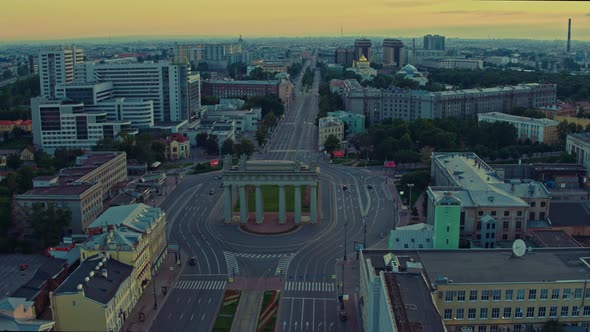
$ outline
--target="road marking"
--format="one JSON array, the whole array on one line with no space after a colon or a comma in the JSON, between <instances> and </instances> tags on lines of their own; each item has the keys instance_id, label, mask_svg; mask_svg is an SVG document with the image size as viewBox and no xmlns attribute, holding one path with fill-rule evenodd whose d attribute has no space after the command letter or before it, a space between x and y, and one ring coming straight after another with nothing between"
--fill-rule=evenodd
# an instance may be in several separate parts
<instances>
[{"instance_id":1,"label":"road marking","mask_svg":"<svg viewBox=\"0 0 590 332\"><path fill-rule=\"evenodd\" d=\"M184 314L185 313L181 313L179 320L181 320Z\"/></svg>"},{"instance_id":2,"label":"road marking","mask_svg":"<svg viewBox=\"0 0 590 332\"><path fill-rule=\"evenodd\" d=\"M201 320L204 320L205 316L205 314L203 314Z\"/></svg>"},{"instance_id":3,"label":"road marking","mask_svg":"<svg viewBox=\"0 0 590 332\"><path fill-rule=\"evenodd\" d=\"M332 282L297 282L293 281L293 282L290 281L286 283L285 288L286 291L302 291L325 292L331 292L335 291L335 284Z\"/></svg>"},{"instance_id":4,"label":"road marking","mask_svg":"<svg viewBox=\"0 0 590 332\"><path fill-rule=\"evenodd\" d=\"M190 303L192 299L192 297L189 297L187 303Z\"/></svg>"},{"instance_id":5,"label":"road marking","mask_svg":"<svg viewBox=\"0 0 590 332\"><path fill-rule=\"evenodd\" d=\"M192 321L194 317L194 313L193 313L190 318L191 322Z\"/></svg>"},{"instance_id":6,"label":"road marking","mask_svg":"<svg viewBox=\"0 0 590 332\"><path fill-rule=\"evenodd\" d=\"M330 297L301 297L289 296L285 296L280 298L287 300L315 300L332 301L336 301L337 299Z\"/></svg>"}]
</instances>

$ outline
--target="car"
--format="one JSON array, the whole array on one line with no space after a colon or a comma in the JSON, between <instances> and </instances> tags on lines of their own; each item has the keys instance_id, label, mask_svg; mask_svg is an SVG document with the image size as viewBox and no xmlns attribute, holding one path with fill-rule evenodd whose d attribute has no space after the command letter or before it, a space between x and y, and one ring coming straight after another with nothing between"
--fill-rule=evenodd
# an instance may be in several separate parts
<instances>
[{"instance_id":1,"label":"car","mask_svg":"<svg viewBox=\"0 0 590 332\"><path fill-rule=\"evenodd\" d=\"M196 265L196 257L191 257L189 261L189 265L194 266Z\"/></svg>"},{"instance_id":2,"label":"car","mask_svg":"<svg viewBox=\"0 0 590 332\"><path fill-rule=\"evenodd\" d=\"M19 266L19 270L22 271L26 270L29 266L28 264L22 264Z\"/></svg>"},{"instance_id":3,"label":"car","mask_svg":"<svg viewBox=\"0 0 590 332\"><path fill-rule=\"evenodd\" d=\"M214 192L212 188L209 192L209 195L213 195L214 193Z\"/></svg>"},{"instance_id":4,"label":"car","mask_svg":"<svg viewBox=\"0 0 590 332\"><path fill-rule=\"evenodd\" d=\"M368 184L367 187L369 190L373 189L373 186L370 184Z\"/></svg>"},{"instance_id":5,"label":"car","mask_svg":"<svg viewBox=\"0 0 590 332\"><path fill-rule=\"evenodd\" d=\"M347 191L348 189L346 185L343 185L342 188L343 191Z\"/></svg>"},{"instance_id":6,"label":"car","mask_svg":"<svg viewBox=\"0 0 590 332\"><path fill-rule=\"evenodd\" d=\"M221 182L219 186L221 188L225 187L224 186L223 182Z\"/></svg>"}]
</instances>

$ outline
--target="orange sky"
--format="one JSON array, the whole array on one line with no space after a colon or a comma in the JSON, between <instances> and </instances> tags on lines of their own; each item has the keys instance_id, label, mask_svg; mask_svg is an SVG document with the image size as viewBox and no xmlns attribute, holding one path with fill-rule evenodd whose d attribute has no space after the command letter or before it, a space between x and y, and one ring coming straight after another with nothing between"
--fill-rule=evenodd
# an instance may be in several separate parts
<instances>
[{"instance_id":1,"label":"orange sky","mask_svg":"<svg viewBox=\"0 0 590 332\"><path fill-rule=\"evenodd\" d=\"M419 36L426 33L438 33L449 37L472 38L505 38L566 39L567 18L573 18L573 29L572 38L578 40L590 40L590 7L587 2L564 2L448 0L259 0L38 0L0 0L0 41L39 40L48 39L65 40L69 38L115 36L151 35L216 36L302 36L339 35L342 24L345 36Z\"/></svg>"}]
</instances>

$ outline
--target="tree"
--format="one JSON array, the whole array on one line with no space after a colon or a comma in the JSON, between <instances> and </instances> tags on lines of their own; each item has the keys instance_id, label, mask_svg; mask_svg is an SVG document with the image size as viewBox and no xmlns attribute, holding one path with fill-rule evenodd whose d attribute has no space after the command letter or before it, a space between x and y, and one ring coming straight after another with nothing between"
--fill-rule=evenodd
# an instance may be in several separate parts
<instances>
[{"instance_id":1,"label":"tree","mask_svg":"<svg viewBox=\"0 0 590 332\"><path fill-rule=\"evenodd\" d=\"M246 76L247 70L247 66L245 63L241 62L231 63L227 68L227 71L230 77L234 79L242 79Z\"/></svg>"},{"instance_id":2,"label":"tree","mask_svg":"<svg viewBox=\"0 0 590 332\"><path fill-rule=\"evenodd\" d=\"M543 332L563 332L565 331L563 327L561 325L558 320L552 319L548 321L543 325Z\"/></svg>"},{"instance_id":3,"label":"tree","mask_svg":"<svg viewBox=\"0 0 590 332\"><path fill-rule=\"evenodd\" d=\"M246 139L242 139L240 142L240 147L241 151L240 156L241 154L245 154L249 157L254 153L255 149L255 147L251 140Z\"/></svg>"},{"instance_id":4,"label":"tree","mask_svg":"<svg viewBox=\"0 0 590 332\"><path fill-rule=\"evenodd\" d=\"M229 138L225 140L222 145L221 151L223 155L233 155L234 151L234 143L232 139L230 138Z\"/></svg>"},{"instance_id":5,"label":"tree","mask_svg":"<svg viewBox=\"0 0 590 332\"><path fill-rule=\"evenodd\" d=\"M14 170L17 170L22 164L22 160L21 162L20 157L18 154L14 154L7 157L6 163L8 167Z\"/></svg>"},{"instance_id":6,"label":"tree","mask_svg":"<svg viewBox=\"0 0 590 332\"><path fill-rule=\"evenodd\" d=\"M201 104L204 105L214 105L219 104L219 98L215 96L202 96L201 99Z\"/></svg>"},{"instance_id":7,"label":"tree","mask_svg":"<svg viewBox=\"0 0 590 332\"><path fill-rule=\"evenodd\" d=\"M326 138L326 139L324 143L324 150L325 150L330 153L332 153L332 152L340 147L340 141L335 135L331 134Z\"/></svg>"},{"instance_id":8,"label":"tree","mask_svg":"<svg viewBox=\"0 0 590 332\"><path fill-rule=\"evenodd\" d=\"M209 135L204 146L207 154L214 154L218 152L219 150L219 146L218 137L215 135Z\"/></svg>"},{"instance_id":9,"label":"tree","mask_svg":"<svg viewBox=\"0 0 590 332\"><path fill-rule=\"evenodd\" d=\"M266 141L267 132L267 128L265 126L261 126L257 128L255 135L256 140L258 144L258 146L263 146Z\"/></svg>"},{"instance_id":10,"label":"tree","mask_svg":"<svg viewBox=\"0 0 590 332\"><path fill-rule=\"evenodd\" d=\"M31 214L30 213L31 227L41 239L43 248L50 246L53 246L59 243L65 230L71 223L72 217L71 210L56 207L53 203L49 203L46 208L40 203L33 204Z\"/></svg>"},{"instance_id":11,"label":"tree","mask_svg":"<svg viewBox=\"0 0 590 332\"><path fill-rule=\"evenodd\" d=\"M8 69L4 71L2 76L4 80L5 79L8 79L12 77L13 75L12 71L11 71Z\"/></svg>"},{"instance_id":12,"label":"tree","mask_svg":"<svg viewBox=\"0 0 590 332\"><path fill-rule=\"evenodd\" d=\"M247 78L249 80L268 80L271 74L272 73L265 72L262 67L257 67L251 71Z\"/></svg>"},{"instance_id":13,"label":"tree","mask_svg":"<svg viewBox=\"0 0 590 332\"><path fill-rule=\"evenodd\" d=\"M196 139L197 147L205 147L207 142L208 135L206 132L202 132L196 135Z\"/></svg>"},{"instance_id":14,"label":"tree","mask_svg":"<svg viewBox=\"0 0 590 332\"><path fill-rule=\"evenodd\" d=\"M263 126L267 127L268 128L273 127L276 125L277 119L274 113L272 112L270 112L266 114L262 119Z\"/></svg>"}]
</instances>

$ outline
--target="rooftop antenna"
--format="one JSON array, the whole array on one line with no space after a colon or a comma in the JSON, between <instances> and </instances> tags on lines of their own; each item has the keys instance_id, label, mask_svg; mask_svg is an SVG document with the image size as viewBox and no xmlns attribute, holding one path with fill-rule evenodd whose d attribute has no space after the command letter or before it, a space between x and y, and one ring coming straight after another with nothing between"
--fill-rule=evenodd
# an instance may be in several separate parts
<instances>
[{"instance_id":1,"label":"rooftop antenna","mask_svg":"<svg viewBox=\"0 0 590 332\"><path fill-rule=\"evenodd\" d=\"M513 243L512 247L513 255L513 256L517 257L521 257L526 253L527 249L526 243L521 239L516 239Z\"/></svg>"}]
</instances>

